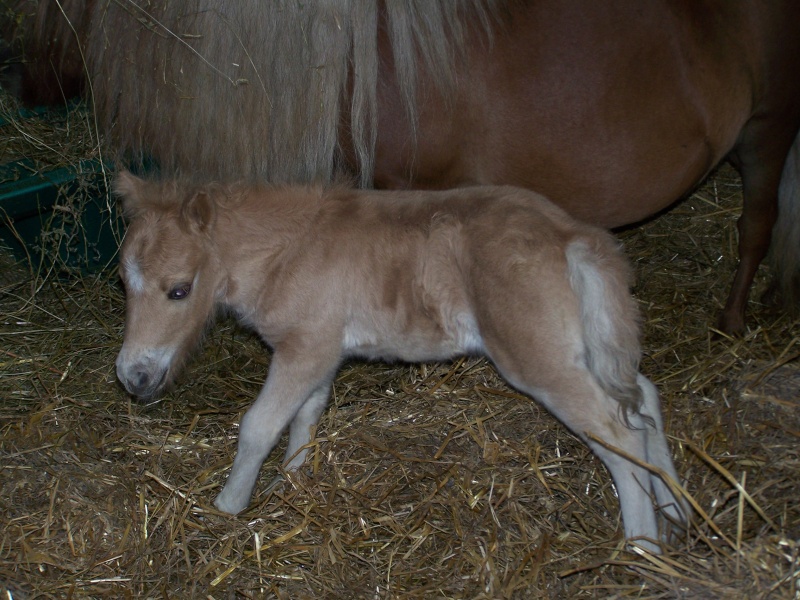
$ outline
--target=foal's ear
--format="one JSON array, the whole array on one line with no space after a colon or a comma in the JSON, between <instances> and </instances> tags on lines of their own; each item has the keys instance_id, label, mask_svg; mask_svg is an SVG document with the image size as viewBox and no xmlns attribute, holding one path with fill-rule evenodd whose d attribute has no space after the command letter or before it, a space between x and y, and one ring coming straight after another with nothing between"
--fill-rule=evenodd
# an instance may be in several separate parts
<instances>
[{"instance_id":1,"label":"foal's ear","mask_svg":"<svg viewBox=\"0 0 800 600\"><path fill-rule=\"evenodd\" d=\"M207 232L213 225L216 218L216 203L212 196L205 190L198 190L185 200L181 210L181 214L185 223L201 232Z\"/></svg>"},{"instance_id":2,"label":"foal's ear","mask_svg":"<svg viewBox=\"0 0 800 600\"><path fill-rule=\"evenodd\" d=\"M126 170L121 170L114 178L112 185L112 190L114 194L121 198L122 202L123 211L126 217L131 218L135 217L140 211L142 207L142 199L144 196L144 189L147 183Z\"/></svg>"}]
</instances>

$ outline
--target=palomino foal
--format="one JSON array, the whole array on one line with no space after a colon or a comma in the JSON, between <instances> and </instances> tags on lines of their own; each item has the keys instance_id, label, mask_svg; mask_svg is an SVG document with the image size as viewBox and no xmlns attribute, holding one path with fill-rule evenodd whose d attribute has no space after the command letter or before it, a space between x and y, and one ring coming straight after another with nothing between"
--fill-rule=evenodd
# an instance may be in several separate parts
<instances>
[{"instance_id":1,"label":"palomino foal","mask_svg":"<svg viewBox=\"0 0 800 600\"><path fill-rule=\"evenodd\" d=\"M533 192L507 187L478 187L439 192L377 192L346 189L197 186L147 182L123 171L114 183L131 223L122 249L120 270L127 294L126 336L116 364L119 378L129 393L146 398L156 395L170 381L217 308L227 308L259 333L274 352L266 384L241 421L238 451L229 477L215 504L220 510L234 514L247 507L262 464L288 426L287 470L303 464L311 432L328 400L331 383L344 357L411 361L439 361L463 354L486 355L510 384L538 400L591 447L608 468L618 489L626 537L658 539L659 529L650 493L672 521L683 521L688 511L657 473L677 479L664 434L657 390L638 370L640 352L637 309L628 291L629 268L609 233L571 220L564 212ZM640 543L656 552L659 546L646 540Z\"/></svg>"}]
</instances>

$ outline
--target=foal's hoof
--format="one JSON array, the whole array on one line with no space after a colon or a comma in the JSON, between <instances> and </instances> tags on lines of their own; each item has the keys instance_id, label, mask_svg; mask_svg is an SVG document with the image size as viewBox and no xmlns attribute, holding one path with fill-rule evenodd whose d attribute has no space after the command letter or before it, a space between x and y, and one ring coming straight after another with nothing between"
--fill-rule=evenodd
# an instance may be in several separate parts
<instances>
[{"instance_id":1,"label":"foal's hoof","mask_svg":"<svg viewBox=\"0 0 800 600\"><path fill-rule=\"evenodd\" d=\"M282 484L286 482L286 478L283 474L279 474L275 477L274 477L266 487L264 493L267 494L271 493L275 488Z\"/></svg>"},{"instance_id":2,"label":"foal's hoof","mask_svg":"<svg viewBox=\"0 0 800 600\"><path fill-rule=\"evenodd\" d=\"M661 545L648 538L636 538L628 541L628 546L633 552L640 553L645 551L651 554L659 555L662 554L662 550Z\"/></svg>"},{"instance_id":3,"label":"foal's hoof","mask_svg":"<svg viewBox=\"0 0 800 600\"><path fill-rule=\"evenodd\" d=\"M235 515L243 511L248 505L247 499L244 504L239 496L231 493L226 494L226 490L224 488L214 501L214 506L220 511L231 515Z\"/></svg>"}]
</instances>

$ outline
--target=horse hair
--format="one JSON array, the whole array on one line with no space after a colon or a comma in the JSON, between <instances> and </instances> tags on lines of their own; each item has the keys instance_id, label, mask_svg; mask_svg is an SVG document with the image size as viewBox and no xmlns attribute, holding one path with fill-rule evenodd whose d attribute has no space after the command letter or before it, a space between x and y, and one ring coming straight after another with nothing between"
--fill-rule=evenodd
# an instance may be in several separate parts
<instances>
[{"instance_id":1,"label":"horse hair","mask_svg":"<svg viewBox=\"0 0 800 600\"><path fill-rule=\"evenodd\" d=\"M242 0L224 4L208 0L195 1L189 11L185 3L142 0L77 0L68 3L77 15L76 4L90 9L90 25L80 24L86 39L85 55L95 108L114 146L132 152L135 157L155 156L163 170L223 179L235 173L238 178L267 180L274 183L330 181L335 176L341 150L338 143L339 127L347 126L352 134L361 187L372 183L377 112L376 95L379 63L378 30L388 32L405 109L413 130L416 123L415 88L417 62L430 71L443 90L453 81L453 64L463 45L468 24L475 23L491 38L491 25L501 11L500 0L469 0L461 1L397 0L385 4L385 12L375 0L336 0L303 3L285 0L270 3L268 11L260 0ZM40 3L38 11L42 25L54 17L51 3ZM197 146L201 139L214 139L216 143ZM341 105L349 96L350 106Z\"/></svg>"}]
</instances>

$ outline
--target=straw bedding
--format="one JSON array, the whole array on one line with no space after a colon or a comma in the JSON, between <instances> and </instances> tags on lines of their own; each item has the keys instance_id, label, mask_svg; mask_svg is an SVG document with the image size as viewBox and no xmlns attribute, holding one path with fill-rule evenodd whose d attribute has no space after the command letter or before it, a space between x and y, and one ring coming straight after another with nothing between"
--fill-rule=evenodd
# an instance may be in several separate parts
<instances>
[{"instance_id":1,"label":"straw bedding","mask_svg":"<svg viewBox=\"0 0 800 600\"><path fill-rule=\"evenodd\" d=\"M740 181L731 168L724 168L670 213L620 235L637 270L636 296L646 317L643 370L659 387L677 467L700 513L686 538L662 557L628 553L622 542L618 503L608 474L588 450L534 402L506 387L486 361L471 359L438 365L348 363L336 379L331 406L322 418L306 468L282 482L274 482L282 447L265 463L252 505L241 517L222 516L211 507L235 454L238 422L265 378L270 356L254 336L225 319L215 326L171 393L149 407L131 401L115 381L114 360L123 335L124 297L113 268L95 276L58 277L55 271L14 262L8 251L0 250L0 585L3 598L580 598L800 598L800 364L800 326L757 302L768 274L760 272L749 315L750 332L740 340L718 336L711 327L725 296L735 262L735 222L741 203ZM37 119L5 125L0 136L2 163L25 155L41 166L97 156L97 143L87 114L76 108L60 121ZM3 99L4 116L13 115L13 106Z\"/></svg>"}]
</instances>

